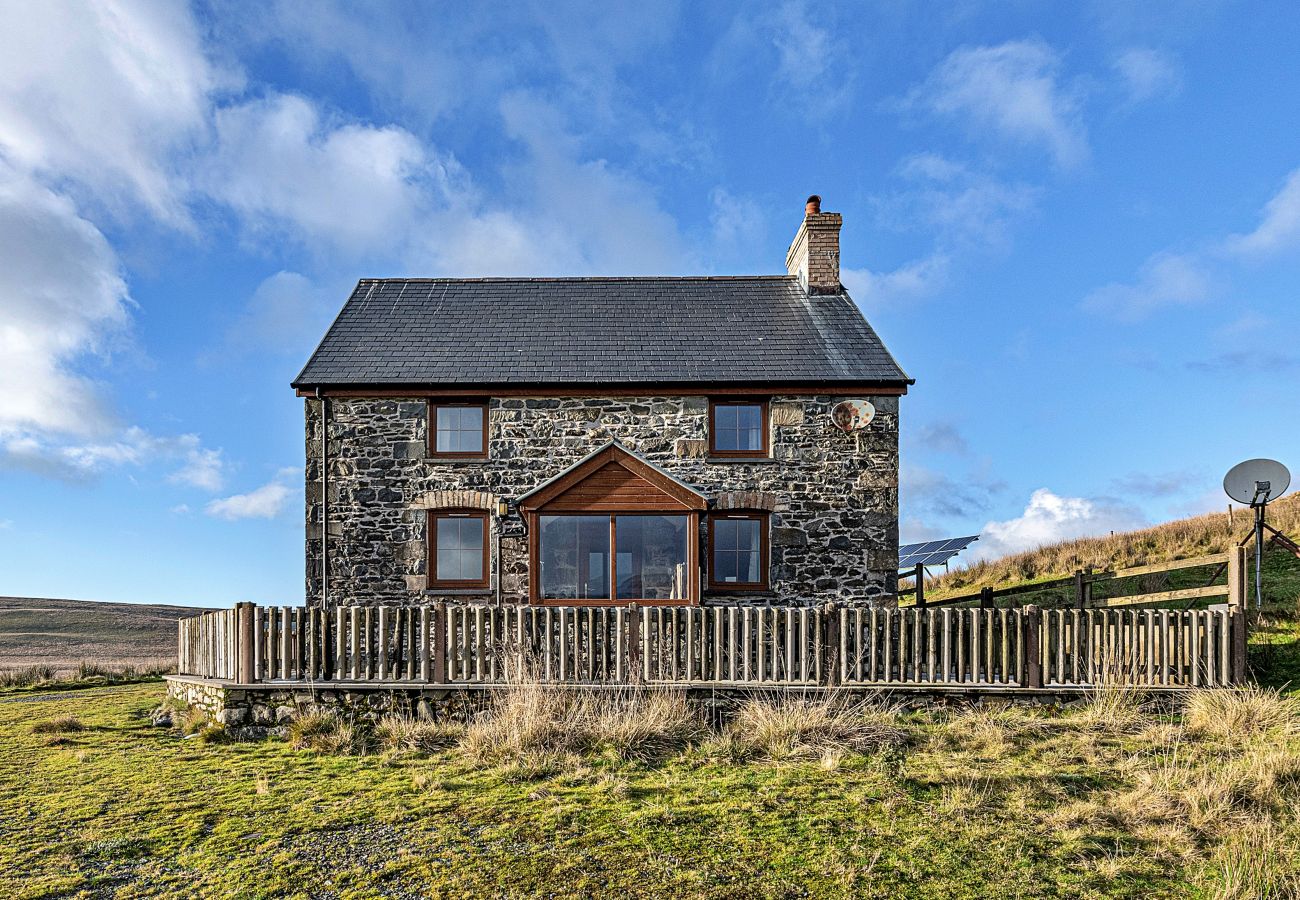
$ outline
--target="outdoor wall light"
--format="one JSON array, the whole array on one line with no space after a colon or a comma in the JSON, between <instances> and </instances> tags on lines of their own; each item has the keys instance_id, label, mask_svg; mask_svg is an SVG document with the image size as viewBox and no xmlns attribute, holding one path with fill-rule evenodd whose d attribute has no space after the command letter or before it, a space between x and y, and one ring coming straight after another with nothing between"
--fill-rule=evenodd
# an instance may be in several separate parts
<instances>
[{"instance_id":1,"label":"outdoor wall light","mask_svg":"<svg viewBox=\"0 0 1300 900\"><path fill-rule=\"evenodd\" d=\"M509 504L507 500L503 498L497 500L496 513L499 518L505 518L509 513Z\"/></svg>"}]
</instances>

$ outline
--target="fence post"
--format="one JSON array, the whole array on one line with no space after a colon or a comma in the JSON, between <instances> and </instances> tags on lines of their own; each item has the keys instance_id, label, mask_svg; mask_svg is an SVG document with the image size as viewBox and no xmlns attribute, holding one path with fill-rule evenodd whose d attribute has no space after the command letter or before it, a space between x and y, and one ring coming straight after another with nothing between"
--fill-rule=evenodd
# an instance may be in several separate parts
<instances>
[{"instance_id":1,"label":"fence post","mask_svg":"<svg viewBox=\"0 0 1300 900\"><path fill-rule=\"evenodd\" d=\"M993 589L988 586L981 588L979 601L981 610L988 609L992 606Z\"/></svg>"},{"instance_id":2,"label":"fence post","mask_svg":"<svg viewBox=\"0 0 1300 900\"><path fill-rule=\"evenodd\" d=\"M254 654L253 603L244 602L236 605L236 614L238 626L237 637L238 667L236 673L236 680L242 684L254 683L256 677L254 670Z\"/></svg>"},{"instance_id":3,"label":"fence post","mask_svg":"<svg viewBox=\"0 0 1300 900\"><path fill-rule=\"evenodd\" d=\"M820 626L821 651L820 656L822 683L827 686L839 685L838 649L839 645L839 619L837 606L832 602L823 606L818 612L822 619Z\"/></svg>"},{"instance_id":4,"label":"fence post","mask_svg":"<svg viewBox=\"0 0 1300 900\"><path fill-rule=\"evenodd\" d=\"M433 683L442 685L447 683L447 663L446 654L447 632L447 607L445 601L439 601L435 604L434 612Z\"/></svg>"},{"instance_id":5,"label":"fence post","mask_svg":"<svg viewBox=\"0 0 1300 900\"><path fill-rule=\"evenodd\" d=\"M1087 597L1087 585L1085 581L1085 574L1081 568L1074 573L1074 587L1076 604L1077 608L1081 609L1085 608Z\"/></svg>"},{"instance_id":6,"label":"fence post","mask_svg":"<svg viewBox=\"0 0 1300 900\"><path fill-rule=\"evenodd\" d=\"M626 653L629 683L635 683L641 681L642 659L643 650L642 643L640 611L635 604L629 604L627 616L627 644Z\"/></svg>"},{"instance_id":7,"label":"fence post","mask_svg":"<svg viewBox=\"0 0 1300 900\"><path fill-rule=\"evenodd\" d=\"M1230 683L1235 684L1245 684L1247 673L1248 616L1246 606L1243 604L1230 608L1230 618L1232 633Z\"/></svg>"},{"instance_id":8,"label":"fence post","mask_svg":"<svg viewBox=\"0 0 1300 900\"><path fill-rule=\"evenodd\" d=\"M1041 648L1042 609L1035 605L1025 606L1023 619L1025 632L1026 670L1027 688L1043 688L1043 680Z\"/></svg>"},{"instance_id":9,"label":"fence post","mask_svg":"<svg viewBox=\"0 0 1300 900\"><path fill-rule=\"evenodd\" d=\"M915 585L915 603L918 608L925 608L926 604L924 589L924 583L925 571L924 564L917 564L914 577Z\"/></svg>"},{"instance_id":10,"label":"fence post","mask_svg":"<svg viewBox=\"0 0 1300 900\"><path fill-rule=\"evenodd\" d=\"M1231 666L1230 679L1233 684L1245 683L1247 671L1248 617L1247 604L1247 585L1246 550L1243 546L1234 545L1228 549L1227 576L1229 618L1232 637L1231 650Z\"/></svg>"},{"instance_id":11,"label":"fence post","mask_svg":"<svg viewBox=\"0 0 1300 900\"><path fill-rule=\"evenodd\" d=\"M1246 605L1246 570L1245 557L1246 551L1244 547L1234 545L1228 550L1227 570L1228 604L1231 609L1244 609Z\"/></svg>"}]
</instances>

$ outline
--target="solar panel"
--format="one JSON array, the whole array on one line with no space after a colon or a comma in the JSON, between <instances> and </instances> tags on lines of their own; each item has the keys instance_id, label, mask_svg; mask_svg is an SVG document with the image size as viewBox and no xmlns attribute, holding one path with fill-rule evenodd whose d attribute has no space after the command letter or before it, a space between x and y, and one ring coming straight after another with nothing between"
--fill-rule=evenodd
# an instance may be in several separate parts
<instances>
[{"instance_id":1,"label":"solar panel","mask_svg":"<svg viewBox=\"0 0 1300 900\"><path fill-rule=\"evenodd\" d=\"M978 535L915 543L901 546L899 550L899 569L909 569L919 565L937 565L945 563L971 543L978 540Z\"/></svg>"}]
</instances>

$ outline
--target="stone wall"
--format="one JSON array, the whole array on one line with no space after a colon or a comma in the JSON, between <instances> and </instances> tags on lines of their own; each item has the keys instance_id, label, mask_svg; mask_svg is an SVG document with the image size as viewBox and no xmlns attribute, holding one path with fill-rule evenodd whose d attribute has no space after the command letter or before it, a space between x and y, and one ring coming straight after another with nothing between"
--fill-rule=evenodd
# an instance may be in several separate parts
<instances>
[{"instance_id":1,"label":"stone wall","mask_svg":"<svg viewBox=\"0 0 1300 900\"><path fill-rule=\"evenodd\" d=\"M214 723L227 727L235 737L258 738L283 734L284 729L300 715L315 713L339 713L348 719L374 723L386 714L393 713L436 721L466 722L488 702L491 693L450 688L421 688L315 687L309 684L232 687L221 682L176 676L168 676L168 696L187 706L198 708Z\"/></svg>"},{"instance_id":2,"label":"stone wall","mask_svg":"<svg viewBox=\"0 0 1300 900\"><path fill-rule=\"evenodd\" d=\"M489 403L489 460L453 461L429 459L426 448L427 408L424 399L331 399L329 603L400 604L443 599L490 601L492 594L425 591L425 509L451 505L493 509L499 496L513 501L613 439L699 490L721 508L771 509L771 593L701 593L701 601L815 604L828 601L868 605L892 602L896 587L898 499L898 397L868 396L878 411L868 429L847 435L830 425L830 410L840 398L825 396L779 396L771 400L771 460L723 462L707 458L707 397L658 397L628 398L494 398ZM306 400L306 589L308 604L320 604L320 401ZM507 603L526 602L529 564L525 539L503 535L499 560L494 548L492 570ZM698 538L700 560L706 561L704 524Z\"/></svg>"}]
</instances>

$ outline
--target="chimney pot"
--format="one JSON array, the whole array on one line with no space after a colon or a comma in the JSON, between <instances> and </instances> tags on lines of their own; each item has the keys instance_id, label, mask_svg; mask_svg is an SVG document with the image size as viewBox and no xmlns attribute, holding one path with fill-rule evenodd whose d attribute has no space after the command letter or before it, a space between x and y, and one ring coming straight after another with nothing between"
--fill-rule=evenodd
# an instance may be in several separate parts
<instances>
[{"instance_id":1,"label":"chimney pot","mask_svg":"<svg viewBox=\"0 0 1300 900\"><path fill-rule=\"evenodd\" d=\"M821 210L821 196L813 194L807 199L805 209L805 214L810 215L819 214Z\"/></svg>"}]
</instances>

